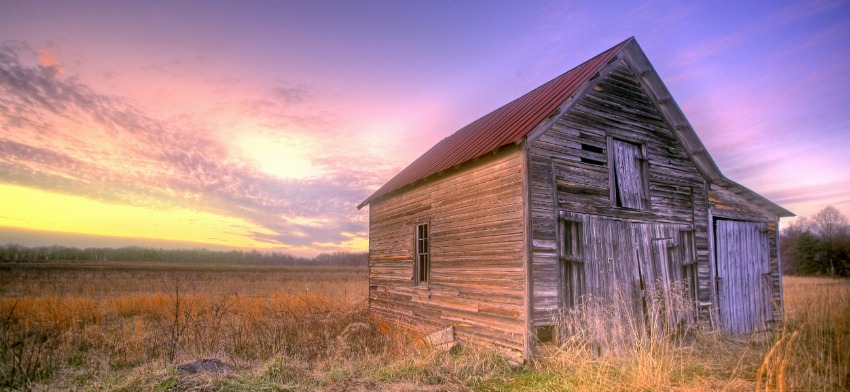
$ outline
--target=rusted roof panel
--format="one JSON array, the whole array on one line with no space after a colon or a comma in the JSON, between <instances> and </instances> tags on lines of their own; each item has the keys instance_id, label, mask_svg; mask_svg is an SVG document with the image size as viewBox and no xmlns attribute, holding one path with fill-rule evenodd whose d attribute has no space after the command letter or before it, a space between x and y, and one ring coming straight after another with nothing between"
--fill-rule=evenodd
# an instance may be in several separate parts
<instances>
[{"instance_id":1,"label":"rusted roof panel","mask_svg":"<svg viewBox=\"0 0 850 392\"><path fill-rule=\"evenodd\" d=\"M399 173L360 204L359 209L376 199L414 182L486 154L491 151L518 141L543 121L610 61L624 47L634 38L630 38L509 103L478 119L442 140Z\"/></svg>"}]
</instances>

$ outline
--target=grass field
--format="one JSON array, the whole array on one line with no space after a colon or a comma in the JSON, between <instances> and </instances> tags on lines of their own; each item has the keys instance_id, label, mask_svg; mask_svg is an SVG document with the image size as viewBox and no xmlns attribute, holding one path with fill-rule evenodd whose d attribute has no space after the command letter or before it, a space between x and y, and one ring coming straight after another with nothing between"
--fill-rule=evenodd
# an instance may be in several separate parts
<instances>
[{"instance_id":1,"label":"grass field","mask_svg":"<svg viewBox=\"0 0 850 392\"><path fill-rule=\"evenodd\" d=\"M0 265L0 389L73 390L623 390L843 390L850 388L850 280L785 277L787 323L773 335L743 342L728 339L714 332L694 330L687 340L661 338L612 356L597 358L580 341L549 349L524 367L514 367L497 355L473 347L447 353L431 351L415 343L415 336L385 335L370 321L365 306L368 273L363 268L311 268L143 263L52 263ZM230 366L230 370L196 375L176 370L176 365L204 358L215 358Z\"/></svg>"}]
</instances>

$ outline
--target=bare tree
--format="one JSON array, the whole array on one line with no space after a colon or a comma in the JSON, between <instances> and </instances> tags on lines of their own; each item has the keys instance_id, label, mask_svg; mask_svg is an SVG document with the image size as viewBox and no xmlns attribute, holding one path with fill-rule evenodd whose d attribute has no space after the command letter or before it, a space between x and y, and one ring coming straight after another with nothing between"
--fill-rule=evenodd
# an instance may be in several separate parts
<instances>
[{"instance_id":1,"label":"bare tree","mask_svg":"<svg viewBox=\"0 0 850 392\"><path fill-rule=\"evenodd\" d=\"M848 219L842 213L832 206L828 206L815 214L812 218L812 228L822 242L831 274L835 274L839 243L847 237L848 233Z\"/></svg>"}]
</instances>

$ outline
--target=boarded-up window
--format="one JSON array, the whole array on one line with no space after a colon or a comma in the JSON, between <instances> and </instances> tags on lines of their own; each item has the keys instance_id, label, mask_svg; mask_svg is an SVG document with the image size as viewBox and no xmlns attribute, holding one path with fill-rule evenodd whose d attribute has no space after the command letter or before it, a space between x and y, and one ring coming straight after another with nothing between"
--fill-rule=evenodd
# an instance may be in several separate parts
<instances>
[{"instance_id":1,"label":"boarded-up window","mask_svg":"<svg viewBox=\"0 0 850 392\"><path fill-rule=\"evenodd\" d=\"M645 157L642 146L632 143L615 139L610 139L610 156L613 163L611 167L611 195L614 206L642 210L648 209L648 193L644 167Z\"/></svg>"},{"instance_id":2,"label":"boarded-up window","mask_svg":"<svg viewBox=\"0 0 850 392\"><path fill-rule=\"evenodd\" d=\"M429 225L425 223L423 224L417 224L415 227L415 249L414 282L418 285L428 283L430 278L430 265L429 242Z\"/></svg>"}]
</instances>

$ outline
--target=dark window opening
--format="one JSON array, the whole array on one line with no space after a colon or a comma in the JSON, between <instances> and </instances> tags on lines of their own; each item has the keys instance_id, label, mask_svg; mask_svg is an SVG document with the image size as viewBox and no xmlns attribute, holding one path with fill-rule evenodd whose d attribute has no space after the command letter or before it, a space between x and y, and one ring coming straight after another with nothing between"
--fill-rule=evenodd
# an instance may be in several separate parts
<instances>
[{"instance_id":1,"label":"dark window opening","mask_svg":"<svg viewBox=\"0 0 850 392\"><path fill-rule=\"evenodd\" d=\"M553 342L554 338L554 330L553 326L542 326L536 328L536 333L537 339L539 343L548 343Z\"/></svg>"},{"instance_id":2,"label":"dark window opening","mask_svg":"<svg viewBox=\"0 0 850 392\"><path fill-rule=\"evenodd\" d=\"M603 148L587 144L581 144L581 148L583 151L587 151L602 154L603 152Z\"/></svg>"},{"instance_id":3,"label":"dark window opening","mask_svg":"<svg viewBox=\"0 0 850 392\"><path fill-rule=\"evenodd\" d=\"M587 144L581 144L581 149L584 151L590 152L598 154L602 154L604 150L603 148ZM603 161L585 157L580 157L581 162L593 165L600 166L604 166L607 164Z\"/></svg>"},{"instance_id":4,"label":"dark window opening","mask_svg":"<svg viewBox=\"0 0 850 392\"><path fill-rule=\"evenodd\" d=\"M417 285L428 283L430 278L430 265L429 242L429 225L426 223L416 225L415 250L414 280Z\"/></svg>"},{"instance_id":5,"label":"dark window opening","mask_svg":"<svg viewBox=\"0 0 850 392\"><path fill-rule=\"evenodd\" d=\"M640 145L610 138L610 150L609 155L611 162L611 198L614 206L640 210L646 210L649 204L648 187L646 176L646 162L644 148Z\"/></svg>"}]
</instances>

